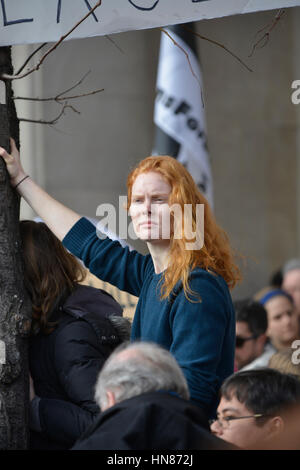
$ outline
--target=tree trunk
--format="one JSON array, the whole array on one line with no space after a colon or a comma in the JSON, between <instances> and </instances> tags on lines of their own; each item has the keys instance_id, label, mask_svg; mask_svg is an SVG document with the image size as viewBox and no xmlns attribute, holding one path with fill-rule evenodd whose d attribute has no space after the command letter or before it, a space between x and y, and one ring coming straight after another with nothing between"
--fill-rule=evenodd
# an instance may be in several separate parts
<instances>
[{"instance_id":1,"label":"tree trunk","mask_svg":"<svg viewBox=\"0 0 300 470\"><path fill-rule=\"evenodd\" d=\"M28 448L28 414L29 392L27 339L30 327L31 310L29 301L23 285L23 280L19 232L19 213L20 199L16 192L11 188L8 175L3 161L0 157L0 450L19 450ZM9 137L13 136L19 148L19 125L12 96L11 82L4 82L0 79L0 145L9 151ZM0 77L5 73L13 74L10 47L0 47Z\"/></svg>"}]
</instances>

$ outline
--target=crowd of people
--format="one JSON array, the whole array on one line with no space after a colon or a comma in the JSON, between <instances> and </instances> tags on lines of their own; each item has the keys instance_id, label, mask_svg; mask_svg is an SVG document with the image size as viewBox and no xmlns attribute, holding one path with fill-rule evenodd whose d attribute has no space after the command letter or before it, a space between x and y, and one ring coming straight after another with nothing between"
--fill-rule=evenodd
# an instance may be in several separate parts
<instances>
[{"instance_id":1,"label":"crowd of people","mask_svg":"<svg viewBox=\"0 0 300 470\"><path fill-rule=\"evenodd\" d=\"M300 425L300 337L300 260L288 261L270 285L249 298L232 302L230 291L241 278L228 237L217 223L207 202L188 172L176 159L167 156L149 157L141 161L128 176L128 209L136 236L147 244L149 255L143 255L106 237L99 237L94 225L50 196L24 172L15 143L11 140L11 153L0 147L0 154L6 164L12 186L31 206L44 222L21 221L20 225L25 285L32 302L32 324L29 353L30 371L30 449L62 449L87 450L118 449L129 450L152 449L300 449L299 429ZM99 278L139 298L132 324L123 316L121 306L105 291L81 285L87 268ZM193 242L198 241L198 205L204 205L204 228L201 248ZM169 209L181 207L183 218ZM185 206L193 208L185 215Z\"/></svg>"}]
</instances>

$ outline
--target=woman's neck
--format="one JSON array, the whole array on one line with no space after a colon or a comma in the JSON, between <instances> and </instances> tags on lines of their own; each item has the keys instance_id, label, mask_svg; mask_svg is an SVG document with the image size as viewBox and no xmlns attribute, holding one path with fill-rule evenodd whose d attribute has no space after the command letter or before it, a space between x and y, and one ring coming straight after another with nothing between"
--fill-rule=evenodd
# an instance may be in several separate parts
<instances>
[{"instance_id":1,"label":"woman's neck","mask_svg":"<svg viewBox=\"0 0 300 470\"><path fill-rule=\"evenodd\" d=\"M169 258L170 242L168 241L164 241L159 243L154 243L148 242L147 245L153 261L155 273L159 274L164 271L167 267L169 263Z\"/></svg>"},{"instance_id":2,"label":"woman's neck","mask_svg":"<svg viewBox=\"0 0 300 470\"><path fill-rule=\"evenodd\" d=\"M272 339L272 341L271 341L273 345L277 351L283 350L289 348L291 345L292 341L283 342L281 341Z\"/></svg>"}]
</instances>

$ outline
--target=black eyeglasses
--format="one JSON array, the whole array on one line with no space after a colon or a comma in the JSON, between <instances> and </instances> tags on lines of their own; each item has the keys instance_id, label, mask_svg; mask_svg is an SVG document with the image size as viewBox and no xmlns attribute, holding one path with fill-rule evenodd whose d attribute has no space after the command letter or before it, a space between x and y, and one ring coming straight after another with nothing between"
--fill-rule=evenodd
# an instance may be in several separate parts
<instances>
[{"instance_id":1,"label":"black eyeglasses","mask_svg":"<svg viewBox=\"0 0 300 470\"><path fill-rule=\"evenodd\" d=\"M250 340L257 339L257 335L252 335L252 336L245 338L238 336L236 336L236 347L239 348L243 347L243 346L245 342Z\"/></svg>"},{"instance_id":2,"label":"black eyeglasses","mask_svg":"<svg viewBox=\"0 0 300 470\"><path fill-rule=\"evenodd\" d=\"M228 429L230 426L230 422L233 421L243 419L255 418L259 418L264 416L266 415L260 414L252 414L254 415L240 416L234 417L236 416L217 417L218 418L214 419L209 420L209 424L211 425L217 422L219 426L223 429Z\"/></svg>"}]
</instances>

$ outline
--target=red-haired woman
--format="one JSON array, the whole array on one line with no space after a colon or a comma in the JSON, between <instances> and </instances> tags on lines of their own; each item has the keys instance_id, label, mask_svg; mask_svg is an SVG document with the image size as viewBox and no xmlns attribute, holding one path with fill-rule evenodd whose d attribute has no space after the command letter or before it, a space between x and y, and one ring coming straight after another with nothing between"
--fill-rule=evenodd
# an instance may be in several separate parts
<instances>
[{"instance_id":1,"label":"red-haired woman","mask_svg":"<svg viewBox=\"0 0 300 470\"><path fill-rule=\"evenodd\" d=\"M18 152L12 140L12 155L7 154L5 150L0 148L0 154L5 160L12 184L69 250L83 261L93 274L119 288L139 297L132 328L131 340L144 340L156 342L166 348L174 355L186 376L192 401L202 408L209 417L214 415L218 401L218 391L223 380L233 372L235 333L235 319L229 288L233 287L239 277L239 271L235 264L226 234L216 223L206 200L199 191L188 171L172 157L147 157L128 176L128 208L136 235L147 243L150 254L145 256L121 246L118 242L107 239L98 239L94 226L86 219L56 201L46 193L26 175L20 163ZM190 246L191 234L199 227L197 219L197 206L204 204L204 243L202 247L200 234L196 232L196 244ZM170 218L170 207L174 205L182 209L183 217L177 216ZM164 231L168 221L171 229L168 237ZM185 208L189 209L185 218Z\"/></svg>"}]
</instances>

